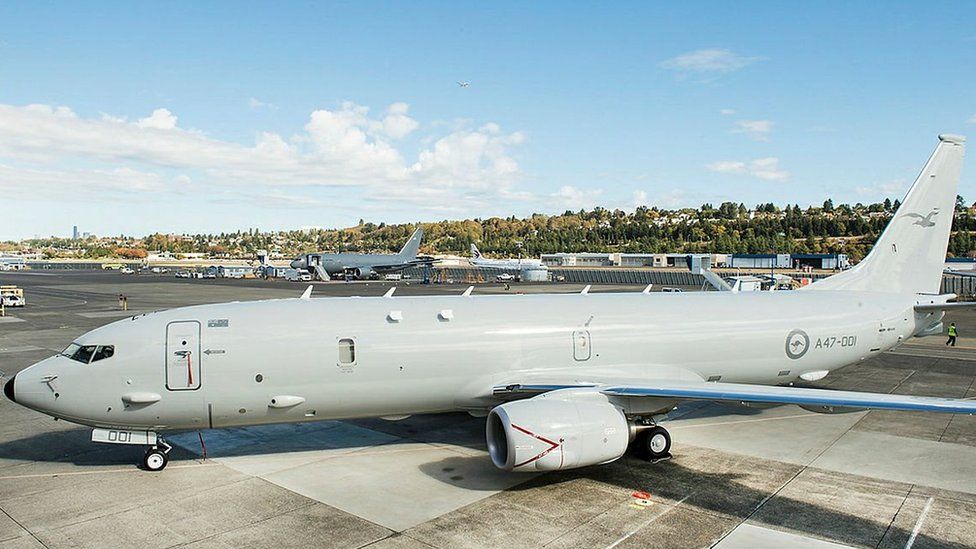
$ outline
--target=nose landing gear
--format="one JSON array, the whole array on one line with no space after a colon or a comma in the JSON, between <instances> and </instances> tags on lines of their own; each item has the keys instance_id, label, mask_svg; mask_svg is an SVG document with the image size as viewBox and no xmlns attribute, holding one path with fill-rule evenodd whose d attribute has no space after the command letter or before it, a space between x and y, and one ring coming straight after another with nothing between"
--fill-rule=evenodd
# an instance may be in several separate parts
<instances>
[{"instance_id":1,"label":"nose landing gear","mask_svg":"<svg viewBox=\"0 0 976 549\"><path fill-rule=\"evenodd\" d=\"M164 469L168 463L168 454L173 447L161 438L161 437L157 439L157 444L152 446L147 450L142 459L141 464L145 470L152 471L160 471Z\"/></svg>"},{"instance_id":2,"label":"nose landing gear","mask_svg":"<svg viewBox=\"0 0 976 549\"><path fill-rule=\"evenodd\" d=\"M173 447L155 432L151 431L132 431L94 428L90 439L94 442L116 444L143 446L149 446L141 461L142 468L149 471L159 471L165 468L168 462L168 455Z\"/></svg>"}]
</instances>

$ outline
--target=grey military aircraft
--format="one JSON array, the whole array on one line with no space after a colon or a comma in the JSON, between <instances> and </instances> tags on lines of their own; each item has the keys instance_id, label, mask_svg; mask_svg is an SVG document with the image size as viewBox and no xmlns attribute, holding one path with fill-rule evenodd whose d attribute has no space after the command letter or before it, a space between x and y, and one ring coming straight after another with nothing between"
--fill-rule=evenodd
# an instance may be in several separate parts
<instances>
[{"instance_id":1,"label":"grey military aircraft","mask_svg":"<svg viewBox=\"0 0 976 549\"><path fill-rule=\"evenodd\" d=\"M169 447L160 432L333 419L461 411L486 417L487 449L493 465L507 471L548 471L614 462L629 450L651 461L668 456L672 438L660 423L680 402L721 401L761 405L791 404L826 413L868 408L976 414L976 401L970 400L794 387L793 382L819 380L832 371L895 348L909 338L941 333L944 311L972 304L951 302L955 295L939 293L965 139L944 135L898 210L918 214L928 222L920 225L914 216L895 215L866 259L853 268L795 291L565 294L450 296L309 299L309 291L300 298L195 306L133 316L81 335L62 352L18 372L3 388L8 399L48 415L91 427L93 441L148 446L142 464L149 471L165 468Z\"/></svg>"},{"instance_id":2,"label":"grey military aircraft","mask_svg":"<svg viewBox=\"0 0 976 549\"><path fill-rule=\"evenodd\" d=\"M423 228L417 228L398 254L325 253L325 252L305 254L291 262L291 267L297 269L306 269L314 274L321 280L328 280L337 276L346 276L357 279L367 279L417 266L430 265L434 258L417 255L423 235Z\"/></svg>"}]
</instances>

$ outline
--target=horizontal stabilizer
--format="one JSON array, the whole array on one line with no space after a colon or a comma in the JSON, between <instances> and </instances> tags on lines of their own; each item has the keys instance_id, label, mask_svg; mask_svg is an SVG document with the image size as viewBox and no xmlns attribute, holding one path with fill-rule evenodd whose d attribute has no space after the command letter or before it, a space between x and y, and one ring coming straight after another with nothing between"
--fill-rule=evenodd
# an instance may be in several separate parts
<instances>
[{"instance_id":1,"label":"horizontal stabilizer","mask_svg":"<svg viewBox=\"0 0 976 549\"><path fill-rule=\"evenodd\" d=\"M944 311L958 309L976 308L976 302L952 302L950 303L943 303L921 304L915 306L914 309L918 312L931 312Z\"/></svg>"}]
</instances>

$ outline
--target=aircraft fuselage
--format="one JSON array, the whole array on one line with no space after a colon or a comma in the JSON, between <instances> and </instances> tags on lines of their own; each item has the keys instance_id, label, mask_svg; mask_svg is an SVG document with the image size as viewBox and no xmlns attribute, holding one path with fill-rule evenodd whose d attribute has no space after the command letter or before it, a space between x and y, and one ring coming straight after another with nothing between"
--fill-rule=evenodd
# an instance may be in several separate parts
<instances>
[{"instance_id":1,"label":"aircraft fuselage","mask_svg":"<svg viewBox=\"0 0 976 549\"><path fill-rule=\"evenodd\" d=\"M582 382L610 379L678 379L783 385L805 374L832 370L888 350L937 320L913 312L914 301L903 295L839 292L816 292L624 294L289 299L187 307L122 319L79 337L79 345L114 345L113 357L86 365L59 354L16 374L16 402L51 415L82 424L108 428L172 430L468 410L486 410L498 402L491 398L492 386L570 377Z\"/></svg>"}]
</instances>

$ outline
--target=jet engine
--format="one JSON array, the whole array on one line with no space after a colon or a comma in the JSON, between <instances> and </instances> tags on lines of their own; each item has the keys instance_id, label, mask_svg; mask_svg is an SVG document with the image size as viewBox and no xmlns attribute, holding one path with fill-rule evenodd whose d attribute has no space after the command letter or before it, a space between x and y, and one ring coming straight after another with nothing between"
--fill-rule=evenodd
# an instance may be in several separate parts
<instances>
[{"instance_id":1,"label":"jet engine","mask_svg":"<svg viewBox=\"0 0 976 549\"><path fill-rule=\"evenodd\" d=\"M359 280L363 280L372 278L374 274L374 271L368 267L361 267L353 269L352 273L355 279Z\"/></svg>"},{"instance_id":2,"label":"jet engine","mask_svg":"<svg viewBox=\"0 0 976 549\"><path fill-rule=\"evenodd\" d=\"M628 422L622 410L613 405L606 396L597 391L572 389L549 392L530 399L506 403L493 408L488 416L486 428L487 445L491 459L498 468L508 471L548 471L575 468L615 461L626 452L631 437Z\"/></svg>"}]
</instances>

